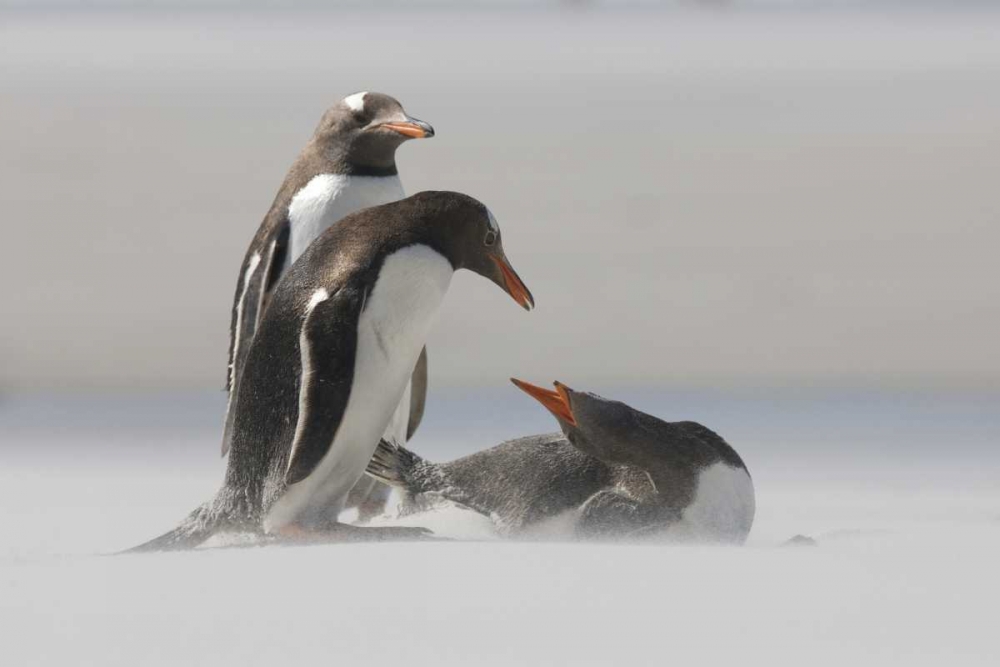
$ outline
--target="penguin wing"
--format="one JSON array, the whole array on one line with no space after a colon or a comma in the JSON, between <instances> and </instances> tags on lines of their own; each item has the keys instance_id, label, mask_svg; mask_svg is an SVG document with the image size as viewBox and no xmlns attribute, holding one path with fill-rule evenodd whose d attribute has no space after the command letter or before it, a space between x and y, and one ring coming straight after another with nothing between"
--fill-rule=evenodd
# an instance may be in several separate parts
<instances>
[{"instance_id":1,"label":"penguin wing","mask_svg":"<svg viewBox=\"0 0 1000 667\"><path fill-rule=\"evenodd\" d=\"M411 439L422 421L425 409L428 380L428 372L427 351L425 346L421 352L411 377L410 409L406 436L407 441Z\"/></svg>"},{"instance_id":2,"label":"penguin wing","mask_svg":"<svg viewBox=\"0 0 1000 667\"><path fill-rule=\"evenodd\" d=\"M291 485L308 477L326 454L332 444L347 406L352 384L356 356L358 319L363 309L364 289L342 289L327 297L324 290L313 297L315 303L305 316L299 335L301 363L299 390L299 411L285 478L286 483Z\"/></svg>"},{"instance_id":3,"label":"penguin wing","mask_svg":"<svg viewBox=\"0 0 1000 667\"><path fill-rule=\"evenodd\" d=\"M225 457L231 443L235 412L232 408L238 385L251 343L266 306L267 299L282 273L287 255L290 226L286 218L263 237L256 239L242 265L232 311L227 388L229 395L221 453Z\"/></svg>"}]
</instances>

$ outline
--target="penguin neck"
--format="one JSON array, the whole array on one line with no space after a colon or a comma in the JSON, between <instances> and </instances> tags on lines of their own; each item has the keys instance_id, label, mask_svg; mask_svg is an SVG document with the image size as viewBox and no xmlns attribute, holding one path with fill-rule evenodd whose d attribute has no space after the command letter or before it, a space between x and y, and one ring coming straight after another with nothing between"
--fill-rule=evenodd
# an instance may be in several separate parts
<instances>
[{"instance_id":1,"label":"penguin neck","mask_svg":"<svg viewBox=\"0 0 1000 667\"><path fill-rule=\"evenodd\" d=\"M675 437L672 424L661 422L660 427L654 435L639 429L637 424L629 424L625 427L613 428L583 424L575 428L563 428L567 438L574 446L609 465L634 467L647 471L654 471L666 464L670 464L677 454L683 452L683 459L698 459L709 451L700 452L682 437Z\"/></svg>"},{"instance_id":2,"label":"penguin neck","mask_svg":"<svg viewBox=\"0 0 1000 667\"><path fill-rule=\"evenodd\" d=\"M345 161L336 162L339 173L350 176L385 177L398 177L398 172L397 167L394 161L384 165L375 165Z\"/></svg>"},{"instance_id":3,"label":"penguin neck","mask_svg":"<svg viewBox=\"0 0 1000 667\"><path fill-rule=\"evenodd\" d=\"M316 148L327 165L327 170L332 173L349 176L392 177L399 175L395 161L395 146L389 151L360 150L356 148L339 144L333 144Z\"/></svg>"},{"instance_id":4,"label":"penguin neck","mask_svg":"<svg viewBox=\"0 0 1000 667\"><path fill-rule=\"evenodd\" d=\"M645 469L652 468L649 453L645 448L631 441L627 441L625 446L617 445L617 438L613 435L604 433L600 434L592 434L588 437L577 431L571 435L567 432L567 439L578 449L611 466L627 466Z\"/></svg>"}]
</instances>

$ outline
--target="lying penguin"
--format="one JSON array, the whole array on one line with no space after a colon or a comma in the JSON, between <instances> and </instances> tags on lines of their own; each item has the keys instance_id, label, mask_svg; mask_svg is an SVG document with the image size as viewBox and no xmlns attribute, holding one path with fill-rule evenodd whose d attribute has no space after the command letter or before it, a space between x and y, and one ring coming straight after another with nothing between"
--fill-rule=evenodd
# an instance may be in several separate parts
<instances>
[{"instance_id":1,"label":"lying penguin","mask_svg":"<svg viewBox=\"0 0 1000 667\"><path fill-rule=\"evenodd\" d=\"M228 531L295 540L350 539L367 532L363 539L376 538L379 529L358 529L335 522L349 491L361 477L406 388L416 362L455 271L465 268L488 278L509 293L518 304L530 310L534 300L505 255L495 218L480 201L454 192L423 192L395 203L369 208L346 217L320 235L277 285L249 348L235 401L231 445L224 482L214 498L194 511L175 530L136 548L140 551L193 548L219 532ZM414 532L386 529L381 534L397 537Z\"/></svg>"},{"instance_id":2,"label":"lying penguin","mask_svg":"<svg viewBox=\"0 0 1000 667\"><path fill-rule=\"evenodd\" d=\"M538 536L568 520L572 536L583 539L631 539L652 538L743 543L751 528L756 507L752 480L740 456L718 434L695 422L666 422L621 403L574 390L556 381L554 392L516 379L512 382L542 404L555 416L563 432L523 437L448 463L436 464L424 460L403 447L383 440L369 465L367 473L412 495L411 507L420 507L421 496L446 499L490 517L504 537Z\"/></svg>"}]
</instances>

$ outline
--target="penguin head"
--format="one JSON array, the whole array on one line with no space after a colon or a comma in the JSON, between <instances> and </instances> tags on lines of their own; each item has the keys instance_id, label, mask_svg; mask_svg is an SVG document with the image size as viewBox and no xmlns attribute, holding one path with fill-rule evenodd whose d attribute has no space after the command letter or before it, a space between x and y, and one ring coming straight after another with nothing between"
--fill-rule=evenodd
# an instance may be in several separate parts
<instances>
[{"instance_id":1,"label":"penguin head","mask_svg":"<svg viewBox=\"0 0 1000 667\"><path fill-rule=\"evenodd\" d=\"M558 381L554 382L555 390L549 390L511 377L515 385L542 404L555 417L567 439L575 446L586 453L609 462L629 462L632 448L625 446L631 438L642 436L637 411L622 402L607 399L592 393L576 391Z\"/></svg>"},{"instance_id":2,"label":"penguin head","mask_svg":"<svg viewBox=\"0 0 1000 667\"><path fill-rule=\"evenodd\" d=\"M313 139L329 157L343 163L348 172L370 170L395 172L395 150L408 139L434 137L434 130L428 123L409 116L397 100L387 95L373 92L359 92L348 96L327 110L322 118Z\"/></svg>"},{"instance_id":3,"label":"penguin head","mask_svg":"<svg viewBox=\"0 0 1000 667\"><path fill-rule=\"evenodd\" d=\"M430 243L446 257L455 269L468 269L490 280L506 291L523 309L530 310L535 306L533 296L514 269L504 251L499 225L491 211L481 202L460 192L421 192L410 198L426 212L430 223L427 228L431 237Z\"/></svg>"}]
</instances>

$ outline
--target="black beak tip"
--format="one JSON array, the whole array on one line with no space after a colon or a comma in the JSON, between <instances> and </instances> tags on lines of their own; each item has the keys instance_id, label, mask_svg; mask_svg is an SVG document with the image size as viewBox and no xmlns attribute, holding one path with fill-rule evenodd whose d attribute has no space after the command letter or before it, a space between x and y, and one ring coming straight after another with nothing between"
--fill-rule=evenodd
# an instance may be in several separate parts
<instances>
[{"instance_id":1,"label":"black beak tip","mask_svg":"<svg viewBox=\"0 0 1000 667\"><path fill-rule=\"evenodd\" d=\"M407 122L408 122L420 128L424 132L424 136L420 138L430 138L435 136L434 128L428 123L418 119L407 117Z\"/></svg>"}]
</instances>

